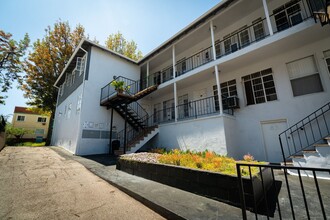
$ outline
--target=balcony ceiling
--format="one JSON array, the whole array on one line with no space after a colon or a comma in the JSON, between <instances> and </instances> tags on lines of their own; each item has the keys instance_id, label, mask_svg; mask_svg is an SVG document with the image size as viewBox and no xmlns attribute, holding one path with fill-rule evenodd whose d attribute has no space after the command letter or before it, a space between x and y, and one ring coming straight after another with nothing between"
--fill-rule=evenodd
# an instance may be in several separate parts
<instances>
[{"instance_id":1,"label":"balcony ceiling","mask_svg":"<svg viewBox=\"0 0 330 220\"><path fill-rule=\"evenodd\" d=\"M325 39L330 36L330 29L326 27L322 28L319 23L308 28L303 31L296 33L270 44L251 51L244 54L235 58L229 60L219 65L219 69L222 73L235 71L235 69L243 68L246 66L250 66L251 63L258 62L262 62L265 58L269 58L277 56L284 53L283 52L295 50L303 45L311 44ZM291 60L287 60L288 63ZM325 50L329 48L324 48Z\"/></svg>"}]
</instances>

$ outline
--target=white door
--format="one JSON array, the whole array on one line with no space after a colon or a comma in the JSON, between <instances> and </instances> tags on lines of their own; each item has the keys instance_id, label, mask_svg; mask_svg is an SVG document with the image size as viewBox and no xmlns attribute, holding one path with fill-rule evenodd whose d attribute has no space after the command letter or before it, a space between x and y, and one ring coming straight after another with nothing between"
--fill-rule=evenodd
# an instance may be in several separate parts
<instances>
[{"instance_id":1,"label":"white door","mask_svg":"<svg viewBox=\"0 0 330 220\"><path fill-rule=\"evenodd\" d=\"M269 162L275 163L279 163L283 161L283 160L280 143L279 140L279 134L287 129L287 121L285 120L276 120L274 121L267 121L261 122L262 132L263 132L264 144L266 155L266 160Z\"/></svg>"}]
</instances>

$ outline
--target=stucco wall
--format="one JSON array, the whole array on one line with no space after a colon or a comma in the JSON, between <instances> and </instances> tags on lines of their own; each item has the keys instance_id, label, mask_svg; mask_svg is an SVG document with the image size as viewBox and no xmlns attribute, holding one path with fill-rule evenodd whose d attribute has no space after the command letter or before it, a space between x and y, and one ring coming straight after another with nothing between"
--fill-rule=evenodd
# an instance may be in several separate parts
<instances>
[{"instance_id":1,"label":"stucco wall","mask_svg":"<svg viewBox=\"0 0 330 220\"><path fill-rule=\"evenodd\" d=\"M215 117L202 118L186 121L176 122L178 123L163 124L159 126L159 131L158 140L154 143L155 147L164 147L168 149L173 149L178 148L182 150L203 151L207 150L216 152L223 155L227 155L226 141L225 137L224 122L223 117L217 116L213 116Z\"/></svg>"},{"instance_id":2,"label":"stucco wall","mask_svg":"<svg viewBox=\"0 0 330 220\"><path fill-rule=\"evenodd\" d=\"M139 79L140 75L140 68L136 65L126 60L113 55L96 47L92 47L91 52L89 74L89 78L84 83L84 89L83 93L81 117L79 127L80 125L78 147L76 154L81 155L109 153L109 138L82 138L82 130L86 129L98 132L99 131L110 131L111 109L107 110L107 108L100 105L100 98L101 88L113 80L113 76L123 76L135 80ZM124 120L114 110L114 118L113 125L117 127L117 131L124 129Z\"/></svg>"},{"instance_id":3,"label":"stucco wall","mask_svg":"<svg viewBox=\"0 0 330 220\"><path fill-rule=\"evenodd\" d=\"M31 131L31 133L23 135L23 139L32 139L38 137L36 136L41 136L44 138L48 137L47 136L49 125L49 116L42 115L36 114L18 113L14 113L13 117L12 122L13 127L22 128L23 128L27 129ZM35 134L36 129L43 129L45 133L41 134ZM39 117L46 118L46 122L45 123L41 122L37 122ZM17 118L19 116L25 116L25 117L24 121L18 121Z\"/></svg>"}]
</instances>

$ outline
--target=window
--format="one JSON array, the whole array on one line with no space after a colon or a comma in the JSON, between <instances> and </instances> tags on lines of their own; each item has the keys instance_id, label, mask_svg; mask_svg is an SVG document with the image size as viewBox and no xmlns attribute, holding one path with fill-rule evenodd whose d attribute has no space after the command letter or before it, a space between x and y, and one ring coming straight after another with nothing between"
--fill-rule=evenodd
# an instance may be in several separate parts
<instances>
[{"instance_id":1,"label":"window","mask_svg":"<svg viewBox=\"0 0 330 220\"><path fill-rule=\"evenodd\" d=\"M79 76L84 73L85 59L85 57L81 58L83 57L77 57L76 68L77 71L79 71Z\"/></svg>"},{"instance_id":2,"label":"window","mask_svg":"<svg viewBox=\"0 0 330 220\"><path fill-rule=\"evenodd\" d=\"M44 129L36 129L35 132L36 135L43 135L44 133Z\"/></svg>"},{"instance_id":3,"label":"window","mask_svg":"<svg viewBox=\"0 0 330 220\"><path fill-rule=\"evenodd\" d=\"M17 117L17 121L25 121L25 116L18 115Z\"/></svg>"},{"instance_id":4,"label":"window","mask_svg":"<svg viewBox=\"0 0 330 220\"><path fill-rule=\"evenodd\" d=\"M329 73L330 75L330 50L325 51L322 53L324 53L324 57L326 64L328 68Z\"/></svg>"},{"instance_id":5,"label":"window","mask_svg":"<svg viewBox=\"0 0 330 220\"><path fill-rule=\"evenodd\" d=\"M67 73L66 87L67 86L71 86L72 75L69 73Z\"/></svg>"},{"instance_id":6,"label":"window","mask_svg":"<svg viewBox=\"0 0 330 220\"><path fill-rule=\"evenodd\" d=\"M47 119L44 117L38 117L37 122L41 122L45 123Z\"/></svg>"},{"instance_id":7,"label":"window","mask_svg":"<svg viewBox=\"0 0 330 220\"><path fill-rule=\"evenodd\" d=\"M236 80L234 79L220 84L222 100L223 109L225 110L228 109L227 100L225 100L229 97L233 96L237 96ZM215 107L216 111L219 111L218 92L217 87L215 84L213 87L214 100L215 102Z\"/></svg>"},{"instance_id":8,"label":"window","mask_svg":"<svg viewBox=\"0 0 330 220\"><path fill-rule=\"evenodd\" d=\"M225 50L225 54L227 54L237 51L239 49L238 42L239 44L238 37L238 31L236 31L224 37L224 44ZM246 39L246 36L245 37Z\"/></svg>"},{"instance_id":9,"label":"window","mask_svg":"<svg viewBox=\"0 0 330 220\"><path fill-rule=\"evenodd\" d=\"M251 105L256 104L277 100L277 96L273 77L271 68L270 68L242 77L242 78L245 90L246 98L247 105Z\"/></svg>"},{"instance_id":10,"label":"window","mask_svg":"<svg viewBox=\"0 0 330 220\"><path fill-rule=\"evenodd\" d=\"M259 18L252 22L253 26L254 35L255 37L255 41L258 41L264 38L265 36L263 24L263 22L261 18Z\"/></svg>"},{"instance_id":11,"label":"window","mask_svg":"<svg viewBox=\"0 0 330 220\"><path fill-rule=\"evenodd\" d=\"M66 83L64 83L60 86L59 90L60 96L63 96L64 90L64 84Z\"/></svg>"},{"instance_id":12,"label":"window","mask_svg":"<svg viewBox=\"0 0 330 220\"><path fill-rule=\"evenodd\" d=\"M249 33L247 27L248 26L245 26L240 29L241 31L239 32L240 42L242 47L248 46L250 43Z\"/></svg>"},{"instance_id":13,"label":"window","mask_svg":"<svg viewBox=\"0 0 330 220\"><path fill-rule=\"evenodd\" d=\"M221 45L220 40L218 40L215 42L215 46L216 56L217 58L221 56Z\"/></svg>"},{"instance_id":14,"label":"window","mask_svg":"<svg viewBox=\"0 0 330 220\"><path fill-rule=\"evenodd\" d=\"M294 96L299 96L307 94L319 92L323 91L323 89L320 78L315 61L314 56L310 56L305 58L287 63L287 67L289 75Z\"/></svg>"},{"instance_id":15,"label":"window","mask_svg":"<svg viewBox=\"0 0 330 220\"><path fill-rule=\"evenodd\" d=\"M281 6L273 11L276 25L277 26L277 30L280 31L284 30L290 27L300 23L303 21L301 13L301 7L299 3L301 1L297 0L293 0Z\"/></svg>"},{"instance_id":16,"label":"window","mask_svg":"<svg viewBox=\"0 0 330 220\"><path fill-rule=\"evenodd\" d=\"M188 94L184 94L186 95L179 96L178 99L178 114L180 119L183 118L185 118L189 116L188 101Z\"/></svg>"}]
</instances>

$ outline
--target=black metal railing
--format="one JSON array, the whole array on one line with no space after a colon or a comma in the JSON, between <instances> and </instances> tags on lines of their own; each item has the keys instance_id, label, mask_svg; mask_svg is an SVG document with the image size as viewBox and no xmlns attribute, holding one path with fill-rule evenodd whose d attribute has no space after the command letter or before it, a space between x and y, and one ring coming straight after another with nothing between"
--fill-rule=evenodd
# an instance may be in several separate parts
<instances>
[{"instance_id":1,"label":"black metal railing","mask_svg":"<svg viewBox=\"0 0 330 220\"><path fill-rule=\"evenodd\" d=\"M220 109L220 107L217 101L218 100L218 96L213 96L189 102L177 106L178 114L178 120L182 120L192 118L196 118L208 115L219 113ZM227 114L232 115L234 114L234 110L227 107L223 109L223 112ZM223 106L229 106L227 105L226 104L226 98L224 98L223 101Z\"/></svg>"},{"instance_id":2,"label":"black metal railing","mask_svg":"<svg viewBox=\"0 0 330 220\"><path fill-rule=\"evenodd\" d=\"M323 138L327 137L330 133L330 102L329 102L309 115L293 125L291 127L279 134L279 140L283 157L284 163L289 156L298 155L303 151L313 147L314 144L323 141Z\"/></svg>"},{"instance_id":3,"label":"black metal railing","mask_svg":"<svg viewBox=\"0 0 330 220\"><path fill-rule=\"evenodd\" d=\"M322 26L327 25L325 24L330 24L330 1L328 0L307 0L307 2L310 8L313 13L315 21L319 20Z\"/></svg>"},{"instance_id":4,"label":"black metal railing","mask_svg":"<svg viewBox=\"0 0 330 220\"><path fill-rule=\"evenodd\" d=\"M266 17L255 22L251 25L245 27L237 31L232 34L228 35L222 40L215 43L216 55L217 59L228 55L244 48L269 36L269 33L266 32L267 29L268 31Z\"/></svg>"},{"instance_id":5,"label":"black metal railing","mask_svg":"<svg viewBox=\"0 0 330 220\"><path fill-rule=\"evenodd\" d=\"M330 169L299 167L291 167L275 165L262 165L252 164L240 163L236 164L238 179L238 183L242 213L242 219L262 219L266 218L283 219L328 219L330 216L330 197L328 180L321 179L326 178L330 179ZM259 173L252 176L252 170Z\"/></svg>"},{"instance_id":6,"label":"black metal railing","mask_svg":"<svg viewBox=\"0 0 330 220\"><path fill-rule=\"evenodd\" d=\"M223 40L215 42L216 59L226 56L242 49L252 44L260 41L270 36L268 29L268 24L266 18L261 18L252 22L252 24L248 25L229 35L225 36ZM311 7L309 3L302 0L292 0L274 10L270 16L273 32L276 33L283 31L296 25L314 16L313 15ZM212 45L203 50L186 58L181 59L175 64L176 70L176 76L182 75L196 68L213 61L213 52ZM171 65L162 71L156 72L150 75L148 79L143 79L143 85L149 86L166 82L173 79L173 68ZM320 2L324 5L321 0L315 0L315 2Z\"/></svg>"},{"instance_id":7,"label":"black metal railing","mask_svg":"<svg viewBox=\"0 0 330 220\"><path fill-rule=\"evenodd\" d=\"M123 85L124 90L123 93L131 95L133 95L140 91L140 81L138 80L136 81L122 76L118 76L120 77L117 77L101 89L101 94L100 101L101 103L113 95L117 93L114 86L113 86L110 84L114 81L120 81L124 82L124 87Z\"/></svg>"},{"instance_id":8,"label":"black metal railing","mask_svg":"<svg viewBox=\"0 0 330 220\"><path fill-rule=\"evenodd\" d=\"M176 66L176 76L179 76L184 74L194 69L210 62L213 61L213 56L212 47L209 47L189 57L178 61L175 66Z\"/></svg>"},{"instance_id":9,"label":"black metal railing","mask_svg":"<svg viewBox=\"0 0 330 220\"><path fill-rule=\"evenodd\" d=\"M273 9L273 14L270 15L271 23L276 25L272 28L274 33L280 32L301 23L306 20L312 17L313 17L313 15L309 4L306 2L302 0L291 0L274 10ZM320 1L318 0L313 0L316 1Z\"/></svg>"}]
</instances>

